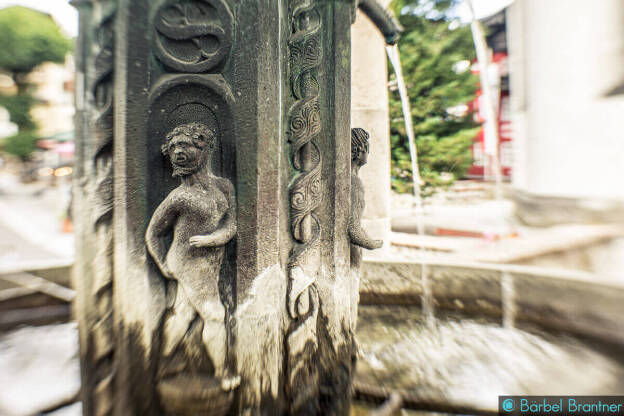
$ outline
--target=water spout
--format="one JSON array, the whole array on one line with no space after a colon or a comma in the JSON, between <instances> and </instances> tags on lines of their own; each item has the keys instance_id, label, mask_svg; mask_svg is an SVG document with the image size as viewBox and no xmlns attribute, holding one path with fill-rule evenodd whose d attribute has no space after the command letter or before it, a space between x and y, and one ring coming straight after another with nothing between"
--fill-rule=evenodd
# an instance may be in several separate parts
<instances>
[{"instance_id":1,"label":"water spout","mask_svg":"<svg viewBox=\"0 0 624 416\"><path fill-rule=\"evenodd\" d=\"M391 12L387 10L378 3L377 0L359 0L358 6L363 13L367 15L369 19L373 22L378 29L383 35L387 44L392 45L396 44L403 29Z\"/></svg>"},{"instance_id":2,"label":"water spout","mask_svg":"<svg viewBox=\"0 0 624 416\"><path fill-rule=\"evenodd\" d=\"M415 140L410 104L406 86L403 78L398 47L396 44L386 46L387 53L396 75L398 88L400 96L406 131L408 139L412 171L413 189L414 194L418 236L425 236L424 217L424 213L421 188L421 179L419 171L417 150ZM430 327L434 325L434 319L433 300L431 290L429 283L425 261L425 250L422 244L419 250L421 268L422 302L423 312L426 320Z\"/></svg>"}]
</instances>

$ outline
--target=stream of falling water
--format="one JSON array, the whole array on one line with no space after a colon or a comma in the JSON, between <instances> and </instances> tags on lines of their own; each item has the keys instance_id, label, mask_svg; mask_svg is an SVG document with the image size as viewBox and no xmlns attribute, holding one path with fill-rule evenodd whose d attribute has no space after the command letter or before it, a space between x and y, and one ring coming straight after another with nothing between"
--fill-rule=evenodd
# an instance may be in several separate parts
<instances>
[{"instance_id":1,"label":"stream of falling water","mask_svg":"<svg viewBox=\"0 0 624 416\"><path fill-rule=\"evenodd\" d=\"M407 90L402 73L398 45L386 45L386 50L390 61L394 69L400 96L406 131L408 138L412 171L413 189L415 200L415 204L418 234L421 238L421 243L419 253L421 268L422 302L423 314L427 323L430 327L434 327L434 318L433 301L425 261L425 254L424 241L422 238L425 234L424 219L424 213L421 190L421 178L419 172L418 162L411 111Z\"/></svg>"},{"instance_id":2,"label":"stream of falling water","mask_svg":"<svg viewBox=\"0 0 624 416\"><path fill-rule=\"evenodd\" d=\"M503 328L513 328L515 324L516 309L515 302L515 290L513 278L509 272L504 269L501 273L501 294L502 302L503 324Z\"/></svg>"}]
</instances>

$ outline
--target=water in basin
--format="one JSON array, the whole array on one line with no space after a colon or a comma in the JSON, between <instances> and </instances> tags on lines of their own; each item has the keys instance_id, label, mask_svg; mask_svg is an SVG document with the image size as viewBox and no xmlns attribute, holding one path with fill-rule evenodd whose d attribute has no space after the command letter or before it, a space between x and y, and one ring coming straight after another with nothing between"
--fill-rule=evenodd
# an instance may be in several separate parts
<instances>
[{"instance_id":1,"label":"water in basin","mask_svg":"<svg viewBox=\"0 0 624 416\"><path fill-rule=\"evenodd\" d=\"M495 322L456 319L449 317L437 319L434 326L426 324L419 309L400 306L360 306L357 336L360 350L357 367L357 383L406 391L414 396L479 408L497 410L498 395L563 395L582 394L589 395L624 394L624 369L621 363L571 337L502 327Z\"/></svg>"}]
</instances>

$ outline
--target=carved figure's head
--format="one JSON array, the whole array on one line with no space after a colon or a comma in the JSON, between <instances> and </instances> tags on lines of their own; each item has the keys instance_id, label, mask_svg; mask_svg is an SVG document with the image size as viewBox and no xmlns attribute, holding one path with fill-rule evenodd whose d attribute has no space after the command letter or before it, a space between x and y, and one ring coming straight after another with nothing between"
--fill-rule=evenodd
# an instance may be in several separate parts
<instances>
[{"instance_id":1,"label":"carved figure's head","mask_svg":"<svg viewBox=\"0 0 624 416\"><path fill-rule=\"evenodd\" d=\"M167 134L165 143L162 147L163 154L169 157L173 166L173 176L185 176L197 172L210 160L210 156L215 148L217 139L214 131L204 124L198 123L190 123L175 127L172 131Z\"/></svg>"},{"instance_id":2,"label":"carved figure's head","mask_svg":"<svg viewBox=\"0 0 624 416\"><path fill-rule=\"evenodd\" d=\"M360 128L351 128L351 145L352 165L360 167L366 164L369 151L369 134L364 129Z\"/></svg>"}]
</instances>

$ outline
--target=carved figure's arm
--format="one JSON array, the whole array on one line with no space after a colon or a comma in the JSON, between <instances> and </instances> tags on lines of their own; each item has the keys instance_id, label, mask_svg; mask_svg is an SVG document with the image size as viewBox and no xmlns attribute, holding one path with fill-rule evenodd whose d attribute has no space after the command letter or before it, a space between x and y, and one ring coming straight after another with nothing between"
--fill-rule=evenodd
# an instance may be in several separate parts
<instances>
[{"instance_id":1,"label":"carved figure's arm","mask_svg":"<svg viewBox=\"0 0 624 416\"><path fill-rule=\"evenodd\" d=\"M383 240L376 240L371 238L365 231L361 226L359 219L355 220L352 216L349 221L348 232L350 237L351 243L359 246L369 250L377 249L383 247Z\"/></svg>"},{"instance_id":2,"label":"carved figure's arm","mask_svg":"<svg viewBox=\"0 0 624 416\"><path fill-rule=\"evenodd\" d=\"M156 263L163 275L168 278L172 278L172 275L166 263L166 257L167 253L163 238L172 226L178 214L174 198L168 196L158 207L154 213L147 228L146 235L146 243L148 251Z\"/></svg>"},{"instance_id":3,"label":"carved figure's arm","mask_svg":"<svg viewBox=\"0 0 624 416\"><path fill-rule=\"evenodd\" d=\"M192 247L218 247L226 244L237 234L236 215L236 201L234 188L231 182L227 179L223 179L218 182L219 188L223 191L226 197L229 207L225 215L223 225L212 233L205 235L199 235L191 237L189 241Z\"/></svg>"}]
</instances>

